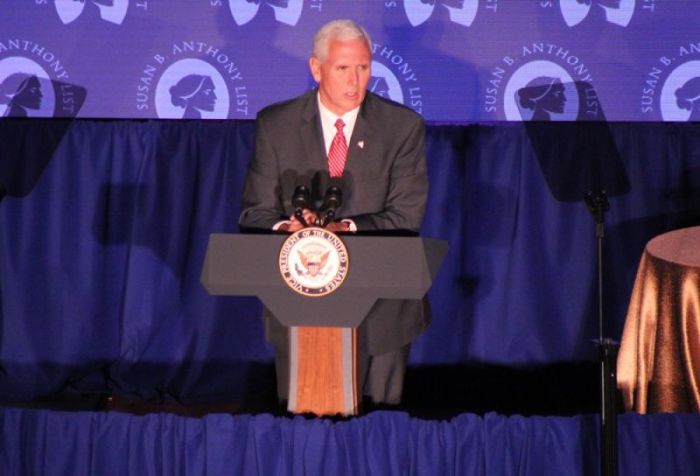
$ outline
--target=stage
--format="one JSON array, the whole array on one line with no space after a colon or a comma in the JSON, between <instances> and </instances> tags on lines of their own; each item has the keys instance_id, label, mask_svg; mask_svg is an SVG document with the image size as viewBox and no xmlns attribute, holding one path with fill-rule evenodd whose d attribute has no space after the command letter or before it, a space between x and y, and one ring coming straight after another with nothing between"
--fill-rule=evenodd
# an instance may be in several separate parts
<instances>
[{"instance_id":1,"label":"stage","mask_svg":"<svg viewBox=\"0 0 700 476\"><path fill-rule=\"evenodd\" d=\"M641 253L649 239L663 232L700 223L700 164L697 125L672 123L429 125L426 140L431 192L422 235L447 240L451 248L430 292L433 322L413 346L403 403L399 408L375 409L353 420L290 418L276 405L271 348L265 343L257 299L208 296L199 279L210 233L236 233L240 196L253 141L254 123L247 121L14 120L0 121L0 168L6 193L0 204L0 275L2 308L0 394L2 404L3 474L64 474L68 466L83 474L151 474L218 474L225 465L235 474L280 474L274 467L307 474L587 474L597 471L598 399L595 226L582 197L589 188L605 187L611 200L605 223L604 257L606 334L619 339ZM624 414L620 418L620 474L696 474L697 416Z\"/></svg>"}]
</instances>

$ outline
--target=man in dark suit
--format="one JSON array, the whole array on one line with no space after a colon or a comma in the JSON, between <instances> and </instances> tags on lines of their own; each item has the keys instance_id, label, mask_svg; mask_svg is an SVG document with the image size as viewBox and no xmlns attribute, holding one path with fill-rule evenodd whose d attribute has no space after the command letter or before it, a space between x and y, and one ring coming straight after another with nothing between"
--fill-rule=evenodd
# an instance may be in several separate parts
<instances>
[{"instance_id":1,"label":"man in dark suit","mask_svg":"<svg viewBox=\"0 0 700 476\"><path fill-rule=\"evenodd\" d=\"M424 124L422 118L410 109L366 91L371 74L371 41L365 29L348 20L337 20L324 25L315 36L313 53L308 65L319 87L295 99L267 107L258 114L254 157L251 163L244 191L240 227L295 232L304 226L294 215L292 197L298 185L308 185L318 200L330 183L340 185L344 200L333 221L325 227L335 232L397 231L418 232L425 209L428 187L424 148ZM374 403L399 404L411 341L423 331L431 318L426 301L382 300L375 304L359 330L360 376L363 392ZM278 393L281 399L287 398L287 330L266 311L266 334L277 350ZM339 172L329 163L329 154L333 155L333 143L341 133L347 149L346 159ZM313 222L315 215L312 210L304 210L305 221Z\"/></svg>"}]
</instances>

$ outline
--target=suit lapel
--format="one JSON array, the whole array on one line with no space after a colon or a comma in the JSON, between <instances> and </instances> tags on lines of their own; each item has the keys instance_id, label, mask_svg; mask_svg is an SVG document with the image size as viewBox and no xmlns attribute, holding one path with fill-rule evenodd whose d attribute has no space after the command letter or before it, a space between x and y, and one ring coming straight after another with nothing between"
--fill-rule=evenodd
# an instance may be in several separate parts
<instances>
[{"instance_id":1,"label":"suit lapel","mask_svg":"<svg viewBox=\"0 0 700 476\"><path fill-rule=\"evenodd\" d=\"M306 153L306 157L312 169L327 169L327 162L324 141L320 121L317 102L317 93L314 89L310 94L304 109L304 115L301 128L301 137Z\"/></svg>"},{"instance_id":2,"label":"suit lapel","mask_svg":"<svg viewBox=\"0 0 700 476\"><path fill-rule=\"evenodd\" d=\"M351 173L360 170L366 162L368 154L371 148L375 134L375 126L372 120L372 97L368 94L360 109L350 142L348 145L348 155L345 169Z\"/></svg>"}]
</instances>

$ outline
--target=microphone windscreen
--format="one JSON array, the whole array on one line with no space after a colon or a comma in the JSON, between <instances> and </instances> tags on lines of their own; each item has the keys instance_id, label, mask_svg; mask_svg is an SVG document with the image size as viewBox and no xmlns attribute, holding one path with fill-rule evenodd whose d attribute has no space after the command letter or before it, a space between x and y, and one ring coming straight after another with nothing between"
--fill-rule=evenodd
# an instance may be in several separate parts
<instances>
[{"instance_id":1,"label":"microphone windscreen","mask_svg":"<svg viewBox=\"0 0 700 476\"><path fill-rule=\"evenodd\" d=\"M340 207L342 203L342 192L340 188L336 186L332 186L328 188L326 195L326 205L328 208L332 208L336 209Z\"/></svg>"},{"instance_id":2,"label":"microphone windscreen","mask_svg":"<svg viewBox=\"0 0 700 476\"><path fill-rule=\"evenodd\" d=\"M294 207L298 209L309 208L309 203L310 193L308 188L304 185L298 185L295 190L292 199L292 203Z\"/></svg>"}]
</instances>

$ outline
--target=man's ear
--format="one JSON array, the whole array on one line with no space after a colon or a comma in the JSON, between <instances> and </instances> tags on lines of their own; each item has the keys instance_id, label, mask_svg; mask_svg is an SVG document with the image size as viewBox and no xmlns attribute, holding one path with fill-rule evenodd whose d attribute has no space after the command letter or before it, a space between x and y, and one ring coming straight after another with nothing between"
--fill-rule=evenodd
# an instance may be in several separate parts
<instances>
[{"instance_id":1,"label":"man's ear","mask_svg":"<svg viewBox=\"0 0 700 476\"><path fill-rule=\"evenodd\" d=\"M313 77L316 82L320 82L321 78L320 67L320 61L315 57L311 57L309 60L309 66L311 73Z\"/></svg>"}]
</instances>

